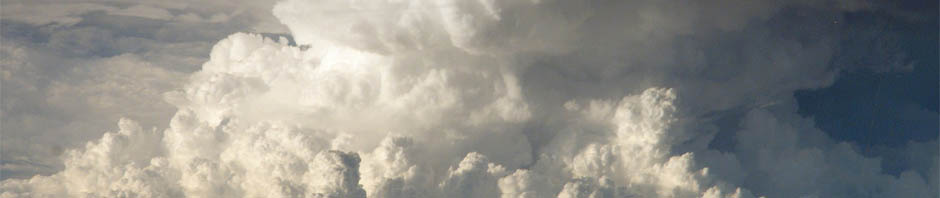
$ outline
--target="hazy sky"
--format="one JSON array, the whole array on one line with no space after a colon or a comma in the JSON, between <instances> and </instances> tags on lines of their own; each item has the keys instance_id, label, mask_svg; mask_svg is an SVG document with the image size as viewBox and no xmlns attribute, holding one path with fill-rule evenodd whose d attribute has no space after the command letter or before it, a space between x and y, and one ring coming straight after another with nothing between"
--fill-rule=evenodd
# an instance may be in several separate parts
<instances>
[{"instance_id":1,"label":"hazy sky","mask_svg":"<svg viewBox=\"0 0 940 198\"><path fill-rule=\"evenodd\" d=\"M940 197L938 133L939 129L938 6L936 1L803 0L634 1L590 0L300 0L262 1L3 0L0 9L0 197L504 197L713 197Z\"/></svg>"}]
</instances>

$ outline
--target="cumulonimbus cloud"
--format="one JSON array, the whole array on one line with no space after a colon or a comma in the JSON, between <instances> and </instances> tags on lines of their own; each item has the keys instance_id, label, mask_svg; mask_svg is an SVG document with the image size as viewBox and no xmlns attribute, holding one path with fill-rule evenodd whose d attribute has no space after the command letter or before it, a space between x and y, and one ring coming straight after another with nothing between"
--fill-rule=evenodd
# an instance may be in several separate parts
<instances>
[{"instance_id":1,"label":"cumulonimbus cloud","mask_svg":"<svg viewBox=\"0 0 940 198\"><path fill-rule=\"evenodd\" d=\"M182 89L165 94L165 100L179 108L165 131L145 130L131 120L120 120L120 129L67 154L64 170L53 175L3 181L2 197L58 197L81 196L122 197L660 197L849 197L867 195L878 197L929 197L937 191L936 156L927 161L931 170L907 170L897 177L883 173L877 159L860 156L849 144L831 141L808 120L795 113L791 96L794 90L827 86L839 69L824 67L832 48L824 38L818 44L776 38L773 32L750 24L765 22L785 8L802 7L834 11L865 9L858 2L755 2L721 1L714 4L647 1L604 4L596 1L314 1L288 0L276 4L273 12L291 31L300 46L254 34L236 33L217 43L200 71L192 74ZM733 149L721 151L706 147L717 133L707 114L745 108ZM723 58L728 54L707 52L709 42L690 42L698 39L715 40L734 32L756 33L743 39L742 48L771 49L742 52L743 57L717 63L706 59ZM739 4L753 9L730 9Z\"/></svg>"}]
</instances>

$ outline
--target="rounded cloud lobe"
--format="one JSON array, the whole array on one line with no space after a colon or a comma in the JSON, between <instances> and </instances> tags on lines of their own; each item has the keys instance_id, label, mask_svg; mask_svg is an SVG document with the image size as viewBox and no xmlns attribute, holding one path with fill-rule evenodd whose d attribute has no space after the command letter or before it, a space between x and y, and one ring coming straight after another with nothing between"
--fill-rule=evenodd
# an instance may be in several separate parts
<instances>
[{"instance_id":1,"label":"rounded cloud lobe","mask_svg":"<svg viewBox=\"0 0 940 198\"><path fill-rule=\"evenodd\" d=\"M841 69L826 66L839 38L821 37L808 41L800 36L832 32L825 25L807 24L808 32L786 33L772 23L792 8L844 13L868 8L862 2L755 2L721 1L713 4L646 1L613 3L593 1L313 1L287 0L274 5L273 14L290 29L299 46L253 34L237 33L215 44L203 69L192 74L181 89L164 94L165 101L179 108L165 130L145 130L132 120L120 119L119 129L66 154L64 170L50 176L3 180L1 197L387 197L833 197L933 197L937 191L936 153L919 165L896 176L883 173L879 159L860 155L851 144L831 139L796 112L792 91L829 85ZM713 115L731 111L743 111L733 148L718 150L708 146L719 131ZM752 8L723 11L738 4Z\"/></svg>"}]
</instances>

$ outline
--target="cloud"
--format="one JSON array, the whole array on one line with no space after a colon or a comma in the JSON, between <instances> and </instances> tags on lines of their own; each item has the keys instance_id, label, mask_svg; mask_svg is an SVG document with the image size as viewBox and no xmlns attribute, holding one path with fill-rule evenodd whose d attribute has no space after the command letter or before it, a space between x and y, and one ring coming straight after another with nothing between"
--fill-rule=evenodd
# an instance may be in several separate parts
<instances>
[{"instance_id":1,"label":"cloud","mask_svg":"<svg viewBox=\"0 0 940 198\"><path fill-rule=\"evenodd\" d=\"M524 169L519 169L513 173L499 179L498 184L500 191L503 194L499 197L506 198L521 198L544 197L549 197L553 196L552 191L553 186L548 180L541 175Z\"/></svg>"},{"instance_id":2,"label":"cloud","mask_svg":"<svg viewBox=\"0 0 940 198\"><path fill-rule=\"evenodd\" d=\"M197 4L187 1L178 1L144 2L120 0L95 0L73 1L50 0L36 1L21 1L15 0L4 4L3 17L6 21L21 22L36 26L67 27L77 25L85 21L87 16L102 13L112 16L125 16L166 21L197 23L231 23L231 19L244 19L235 16L247 16L251 24L249 28L256 32L277 33L285 32L284 28L278 24L276 20L269 12L274 1L245 1L237 3L232 3L228 1L205 1Z\"/></svg>"},{"instance_id":3,"label":"cloud","mask_svg":"<svg viewBox=\"0 0 940 198\"><path fill-rule=\"evenodd\" d=\"M393 198L416 197L425 197L430 196L430 191L432 184L427 176L423 172L428 171L426 165L421 163L419 156L423 152L412 138L400 136L388 136L381 143L369 156L371 158L363 161L362 171L364 176L363 183L366 189L371 189L368 197Z\"/></svg>"},{"instance_id":4,"label":"cloud","mask_svg":"<svg viewBox=\"0 0 940 198\"><path fill-rule=\"evenodd\" d=\"M366 197L366 193L359 183L358 165L360 160L357 154L353 153L345 153L334 151L320 152L315 159L313 164L320 165L310 171L316 176L312 179L315 184L320 184L314 186L314 197L338 197L361 198Z\"/></svg>"},{"instance_id":5,"label":"cloud","mask_svg":"<svg viewBox=\"0 0 940 198\"><path fill-rule=\"evenodd\" d=\"M273 15L290 30L296 41L238 32L214 44L200 69L183 78L174 70L124 66L144 61L140 55L121 55L98 58L93 71L74 70L78 83L117 69L114 79L91 82L115 86L101 89L71 88L69 83L51 84L56 94L37 96L58 105L75 90L118 90L119 94L149 89L143 97L164 99L177 110L163 129L148 130L133 121L122 119L117 130L68 153L62 171L1 182L2 197L40 196L297 197L854 197L929 197L937 190L936 157L920 150L936 143L910 144L911 168L896 175L885 174L879 158L861 155L852 143L833 140L797 111L793 91L829 86L840 71L853 68L829 66L840 39L830 21L817 19L870 8L861 2L724 2L682 5L676 2L504 1L287 1L273 5ZM97 29L77 29L46 45L70 51L75 56L99 54ZM25 66L33 59L18 56L5 60L6 81L32 86L40 80L13 78L11 73L43 73L40 69ZM183 42L179 45L153 47L154 51L180 49L203 36L163 40L182 33L170 31L151 40ZM732 130L733 146L725 151L708 147L721 130ZM138 100L115 100L96 103L96 110L147 103ZM742 111L734 129L721 129L715 119ZM137 83L177 82L158 92ZM156 11L143 17L165 20L166 16ZM145 71L124 82L120 77L135 71ZM32 54L12 47L5 54ZM174 55L154 52L153 59ZM728 9L738 5L749 9Z\"/></svg>"},{"instance_id":6,"label":"cloud","mask_svg":"<svg viewBox=\"0 0 940 198\"><path fill-rule=\"evenodd\" d=\"M11 43L3 45L4 63L2 68L4 129L2 144L4 178L21 174L28 176L37 173L48 173L62 168L57 157L67 148L81 146L84 142L96 139L105 131L115 129L113 122L122 116L143 120L144 126L166 125L165 119L172 115L174 111L168 103L152 99L161 97L163 92L180 85L176 82L185 78L183 74L157 67L135 55L128 54L105 58L94 58L86 59L57 57L45 50L32 49L27 45Z\"/></svg>"},{"instance_id":7,"label":"cloud","mask_svg":"<svg viewBox=\"0 0 940 198\"><path fill-rule=\"evenodd\" d=\"M139 121L144 128L165 128L177 108L163 101L163 93L181 87L188 74L199 68L205 61L213 43L236 31L242 31L264 22L262 14L277 23L267 8L260 8L261 13L256 13L255 4L236 5L252 11L240 11L210 6L219 2L195 5L189 2L51 1L5 1L2 8L2 67L3 132L0 178L26 178L36 174L48 175L64 169L61 155L67 150L78 148L88 141L99 138L104 132L116 129L114 122L123 116ZM124 16L128 14L154 14L146 10L167 12L177 18L143 16ZM188 15L193 17L214 16L214 21L195 21L178 19L177 15Z\"/></svg>"},{"instance_id":8,"label":"cloud","mask_svg":"<svg viewBox=\"0 0 940 198\"><path fill-rule=\"evenodd\" d=\"M599 197L603 198L620 197L617 193L617 189L612 186L612 181L606 178L602 178L595 180L592 178L582 178L565 184L563 189L558 196L560 198L578 198Z\"/></svg>"},{"instance_id":9,"label":"cloud","mask_svg":"<svg viewBox=\"0 0 940 198\"><path fill-rule=\"evenodd\" d=\"M752 173L745 180L747 188L768 192L766 196L781 197L793 196L828 197L851 195L870 195L878 197L894 197L893 189L904 188L898 185L904 182L913 182L909 185L917 186L925 184L933 176L916 174L912 171L896 176L884 174L879 159L866 157L857 152L849 143L806 144L812 136L825 135L820 131L812 127L811 122L803 118L788 119L778 117L765 110L754 110L748 114L742 124L743 128L738 134L739 142L737 154L744 168ZM907 190L903 193L913 193L912 197L930 197L931 187ZM765 180L757 177L765 177L776 178L770 182L751 183L746 181Z\"/></svg>"},{"instance_id":10,"label":"cloud","mask_svg":"<svg viewBox=\"0 0 940 198\"><path fill-rule=\"evenodd\" d=\"M156 197L177 196L181 195L179 188L174 186L167 176L173 174L166 169L167 161L162 158L152 158L162 153L161 144L152 140L159 139L162 134L153 130L147 131L142 129L138 123L122 119L119 123L119 131L107 133L98 141L88 143L83 150L74 150L67 153L65 161L65 170L51 176L45 177L38 176L28 180L6 180L2 185L4 192L0 196L5 197L47 197L89 195L94 196L145 196Z\"/></svg>"},{"instance_id":11,"label":"cloud","mask_svg":"<svg viewBox=\"0 0 940 198\"><path fill-rule=\"evenodd\" d=\"M505 168L500 165L490 163L486 157L478 153L473 152L468 154L456 167L451 167L447 177L443 181L440 186L443 192L443 196L450 197L464 197L468 198L487 197L498 197L498 189L497 180L506 174Z\"/></svg>"},{"instance_id":12,"label":"cloud","mask_svg":"<svg viewBox=\"0 0 940 198\"><path fill-rule=\"evenodd\" d=\"M136 5L131 7L130 7L109 13L110 14L115 15L132 16L146 18L162 20L167 20L173 18L173 16L168 10L147 5Z\"/></svg>"},{"instance_id":13,"label":"cloud","mask_svg":"<svg viewBox=\"0 0 940 198\"><path fill-rule=\"evenodd\" d=\"M373 77L398 75L389 70L387 60L371 54L340 48L322 55L287 45L286 40L275 41L256 35L236 34L216 46L203 70L193 75L191 84L184 86L183 90L166 94L169 101L180 109L171 121L162 138L157 138L165 150L161 155L152 157L166 159L168 166L177 171L166 180L179 181L179 190L187 196L251 196L255 195L303 193L307 195L354 194L364 195L362 190L350 189L349 185L358 183L358 161L321 153L328 149L328 145L344 138L342 134L353 135L358 141L350 146L358 148L368 145L368 131L380 128L398 129L420 135L434 131L416 130L425 127L462 127L488 134L477 127L491 128L490 123L517 123L526 116L524 104L514 105L521 99L511 87L515 83L511 78L488 83L484 80L507 78L496 71L490 73L444 70L409 74L421 81L372 81ZM417 126L400 126L396 121L368 128L359 128L348 124L364 117L368 119L368 114L375 114L373 119L387 119L396 116L417 122ZM461 126L444 126L440 123L458 123L437 115L444 114L462 115L472 121ZM336 167L350 167L348 172L336 173L344 177L328 181L321 180L324 170L340 170ZM319 115L346 115L304 124L295 118ZM451 86L466 86L482 88L479 93L453 93ZM274 67L258 67L257 63L282 66L282 70L268 70ZM311 83L319 86L298 92L294 89ZM435 101L428 97L451 97L451 101ZM317 167L312 164L328 164L336 162L337 166ZM88 191L66 191L70 195L77 195ZM409 109L418 111L405 114L399 109ZM493 155L508 160L515 157L504 155ZM389 73L365 73L366 69ZM481 83L456 84L462 80ZM245 188L248 186L271 186L268 188ZM273 111L259 111L259 107L266 107ZM469 101L457 100L469 97L477 99ZM454 74L467 74L472 76L458 76Z\"/></svg>"},{"instance_id":14,"label":"cloud","mask_svg":"<svg viewBox=\"0 0 940 198\"><path fill-rule=\"evenodd\" d=\"M31 6L23 4L6 4L3 9L4 13L3 18L16 21L21 21L33 25L45 25L52 24L66 26L74 25L82 21L80 15L97 11L107 11L116 10L116 8L111 6L87 3L78 3L76 4L58 4L41 6Z\"/></svg>"}]
</instances>

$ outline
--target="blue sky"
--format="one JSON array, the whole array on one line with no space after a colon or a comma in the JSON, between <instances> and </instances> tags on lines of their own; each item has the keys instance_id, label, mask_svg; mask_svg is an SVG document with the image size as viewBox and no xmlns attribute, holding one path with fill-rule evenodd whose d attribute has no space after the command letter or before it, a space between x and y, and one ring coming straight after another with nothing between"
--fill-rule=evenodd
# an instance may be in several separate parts
<instances>
[{"instance_id":1,"label":"blue sky","mask_svg":"<svg viewBox=\"0 0 940 198\"><path fill-rule=\"evenodd\" d=\"M908 20L894 16L876 12L872 13L848 14L843 23L849 28L867 29L877 31L873 37L891 40L849 40L843 41L844 52L838 54L832 64L904 64L912 67L898 71L874 71L870 69L862 69L843 71L833 85L822 89L804 90L795 93L801 115L813 117L819 127L836 139L857 142L863 147L882 146L896 147L910 141L928 141L937 139L940 124L938 114L938 93L940 86L938 79L938 56L937 17L928 17L918 20ZM915 13L923 13L927 15L936 15L936 1L924 1L927 5L907 5L907 9L917 9ZM890 51L876 50L883 46L889 47Z\"/></svg>"}]
</instances>

